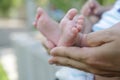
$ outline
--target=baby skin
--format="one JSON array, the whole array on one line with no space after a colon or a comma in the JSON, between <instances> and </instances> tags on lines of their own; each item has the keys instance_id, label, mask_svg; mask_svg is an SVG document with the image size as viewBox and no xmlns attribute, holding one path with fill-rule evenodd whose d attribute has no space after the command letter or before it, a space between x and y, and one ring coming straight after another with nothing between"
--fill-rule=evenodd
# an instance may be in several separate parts
<instances>
[{"instance_id":1,"label":"baby skin","mask_svg":"<svg viewBox=\"0 0 120 80\"><path fill-rule=\"evenodd\" d=\"M47 43L53 47L58 46L70 46L74 45L78 43L80 43L81 38L79 34L79 32L80 32L84 22L84 18L83 16L79 16L76 20L74 19L77 14L77 10L75 9L70 9L62 20L58 26L58 23L52 20L45 12L42 8L38 8L36 18L34 23L34 27L35 25L38 30L39 28L39 30L49 41L49 43Z\"/></svg>"},{"instance_id":2,"label":"baby skin","mask_svg":"<svg viewBox=\"0 0 120 80\"><path fill-rule=\"evenodd\" d=\"M80 33L81 30L83 26L84 22L84 17L82 16L78 16L76 20L75 18L77 15L77 10L75 9L70 9L65 16L61 21L60 23L61 35L58 45L59 46L69 46L76 45L78 42L79 44L81 39L79 38L81 38L79 33Z\"/></svg>"}]
</instances>

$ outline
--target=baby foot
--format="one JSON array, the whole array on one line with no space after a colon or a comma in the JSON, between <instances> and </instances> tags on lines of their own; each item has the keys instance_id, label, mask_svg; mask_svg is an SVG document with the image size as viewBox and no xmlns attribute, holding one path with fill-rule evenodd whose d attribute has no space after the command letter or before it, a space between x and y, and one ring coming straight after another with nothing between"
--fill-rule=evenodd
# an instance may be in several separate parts
<instances>
[{"instance_id":1,"label":"baby foot","mask_svg":"<svg viewBox=\"0 0 120 80\"><path fill-rule=\"evenodd\" d=\"M78 39L79 33L81 30L81 26L82 28L84 20L83 16L79 16L77 22L75 22L74 18L77 14L77 10L75 9L70 9L66 15L62 20L60 24L60 29L61 27L62 32L58 45L59 46L70 46L75 44L77 42L75 41L79 41L80 40L76 40Z\"/></svg>"},{"instance_id":2,"label":"baby foot","mask_svg":"<svg viewBox=\"0 0 120 80\"><path fill-rule=\"evenodd\" d=\"M57 45L58 41L60 37L60 30L58 26L59 26L57 22L53 21L42 8L38 8L36 18L34 24L35 27L50 41L48 42L52 42L52 44Z\"/></svg>"}]
</instances>

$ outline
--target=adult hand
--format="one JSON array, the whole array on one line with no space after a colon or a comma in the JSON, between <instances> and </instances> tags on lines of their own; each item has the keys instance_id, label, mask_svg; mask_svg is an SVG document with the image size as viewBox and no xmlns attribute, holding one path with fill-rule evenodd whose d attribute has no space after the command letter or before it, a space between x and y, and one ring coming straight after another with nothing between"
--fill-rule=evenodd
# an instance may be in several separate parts
<instances>
[{"instance_id":1,"label":"adult hand","mask_svg":"<svg viewBox=\"0 0 120 80\"><path fill-rule=\"evenodd\" d=\"M103 76L120 76L120 23L119 23L115 25L114 26L114 27L104 30L96 32L91 33L86 36L86 40L87 44L91 47L85 47L81 48L77 47L57 47L51 50L51 55L53 56L49 61L49 63L54 64L60 65L67 66L75 68L89 72L91 72L91 73Z\"/></svg>"},{"instance_id":2,"label":"adult hand","mask_svg":"<svg viewBox=\"0 0 120 80\"><path fill-rule=\"evenodd\" d=\"M86 16L94 15L95 16L96 15L97 16L102 14L103 10L102 6L95 0L88 0L82 8L81 11L81 13L85 15Z\"/></svg>"}]
</instances>

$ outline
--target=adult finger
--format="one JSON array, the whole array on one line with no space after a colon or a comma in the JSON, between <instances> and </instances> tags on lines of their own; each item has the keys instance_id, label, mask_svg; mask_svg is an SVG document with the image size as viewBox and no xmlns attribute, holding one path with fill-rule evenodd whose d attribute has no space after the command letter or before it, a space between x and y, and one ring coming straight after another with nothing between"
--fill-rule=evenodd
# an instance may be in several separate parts
<instances>
[{"instance_id":1,"label":"adult finger","mask_svg":"<svg viewBox=\"0 0 120 80\"><path fill-rule=\"evenodd\" d=\"M81 14L85 16L89 16L90 12L89 2L87 2L82 8L80 12Z\"/></svg>"},{"instance_id":2,"label":"adult finger","mask_svg":"<svg viewBox=\"0 0 120 80\"><path fill-rule=\"evenodd\" d=\"M90 58L90 55L91 57L93 53L94 54L101 53L97 51L100 50L98 47L91 48L85 47L81 48L77 47L57 47L53 48L50 52L50 55L54 56L58 56L70 58L84 62L88 61L86 60Z\"/></svg>"},{"instance_id":3,"label":"adult finger","mask_svg":"<svg viewBox=\"0 0 120 80\"><path fill-rule=\"evenodd\" d=\"M56 54L58 55L54 55L54 57L49 61L55 64L60 64L60 65L72 67L82 70L96 74L104 76L118 76L120 75L119 72L119 68L116 67L116 65L113 65L114 61L113 59L112 61L110 60L111 58L111 51L108 50L110 49L112 50L110 46L112 44L108 45L110 44L103 46L101 48L101 45L98 49L96 48L92 49L94 48L88 48L88 50L83 51L86 53L88 53L88 55L84 55L84 59L83 56L82 54L81 56L82 50L78 55L77 53L78 58L77 56L78 59L76 59L76 56L73 55L77 55L75 54L72 55L72 53L70 53L73 49L70 48L68 52L64 50L68 49L67 48L63 48L63 50L62 49L62 48L59 50L57 51L65 51L67 53L62 54L62 52L58 53ZM93 52L95 53L90 53ZM107 56L106 54L107 52ZM86 56L86 60L85 58ZM106 60L107 58L108 60ZM110 61L108 61L109 59Z\"/></svg>"},{"instance_id":4,"label":"adult finger","mask_svg":"<svg viewBox=\"0 0 120 80\"><path fill-rule=\"evenodd\" d=\"M110 53L114 52L112 48L117 46L113 46L113 45L112 41L111 43L108 43L101 46L95 47L85 47L81 48L75 47L57 47L52 49L50 53L50 55L55 56L65 57L68 58L80 61L81 62L88 64L92 66L96 66L96 68L103 69L103 68L105 69L106 67L106 70L109 66L109 70L111 68L112 70L113 64L111 67L111 61L108 62L108 60L111 60L111 56L112 54L112 57L115 55ZM98 63L101 62L102 60L102 64L106 65L103 67L100 66L104 66ZM114 60L113 60L114 62L116 61ZM116 69L118 69L117 66ZM108 59L107 61L105 60Z\"/></svg>"},{"instance_id":5,"label":"adult finger","mask_svg":"<svg viewBox=\"0 0 120 80\"><path fill-rule=\"evenodd\" d=\"M49 58L49 62L50 64L54 64L63 66L67 66L79 69L79 70L83 70L88 72L90 68L89 66L84 63L78 61L73 59L71 59L64 57L53 56L50 60Z\"/></svg>"},{"instance_id":6,"label":"adult finger","mask_svg":"<svg viewBox=\"0 0 120 80\"><path fill-rule=\"evenodd\" d=\"M116 40L116 37L117 39L119 35L120 37L120 34L118 30L119 30L120 26L120 22L118 23L114 25L112 25L114 26L108 29L95 32L90 33L85 36L84 40L82 40L82 43L86 43L86 45L91 46L93 47L102 45L103 44L111 42L115 40ZM117 33L117 31L118 31L118 32Z\"/></svg>"},{"instance_id":7,"label":"adult finger","mask_svg":"<svg viewBox=\"0 0 120 80\"><path fill-rule=\"evenodd\" d=\"M88 16L92 13L91 9L95 7L95 0L88 0L81 10L81 12L84 16Z\"/></svg>"},{"instance_id":8,"label":"adult finger","mask_svg":"<svg viewBox=\"0 0 120 80\"><path fill-rule=\"evenodd\" d=\"M85 36L81 43L85 43L87 47L88 46L93 47L102 45L103 44L113 41L115 38L116 33L115 35L113 31L110 31L113 29L107 29L105 30L99 31L90 33L86 35Z\"/></svg>"}]
</instances>

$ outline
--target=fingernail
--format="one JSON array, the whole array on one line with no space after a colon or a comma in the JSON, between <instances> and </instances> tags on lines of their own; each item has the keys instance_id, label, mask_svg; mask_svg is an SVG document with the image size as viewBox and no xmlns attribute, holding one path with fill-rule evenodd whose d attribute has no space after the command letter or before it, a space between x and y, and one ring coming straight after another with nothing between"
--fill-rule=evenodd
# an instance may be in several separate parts
<instances>
[{"instance_id":1,"label":"fingernail","mask_svg":"<svg viewBox=\"0 0 120 80\"><path fill-rule=\"evenodd\" d=\"M49 64L53 65L54 63L51 58L48 62L49 62Z\"/></svg>"},{"instance_id":2,"label":"fingernail","mask_svg":"<svg viewBox=\"0 0 120 80\"><path fill-rule=\"evenodd\" d=\"M50 51L50 55L54 56L54 48Z\"/></svg>"},{"instance_id":3,"label":"fingernail","mask_svg":"<svg viewBox=\"0 0 120 80\"><path fill-rule=\"evenodd\" d=\"M49 64L53 65L54 63L50 61L49 60Z\"/></svg>"},{"instance_id":4,"label":"fingernail","mask_svg":"<svg viewBox=\"0 0 120 80\"><path fill-rule=\"evenodd\" d=\"M49 64L53 64L53 56L50 56L50 59L48 60Z\"/></svg>"}]
</instances>

